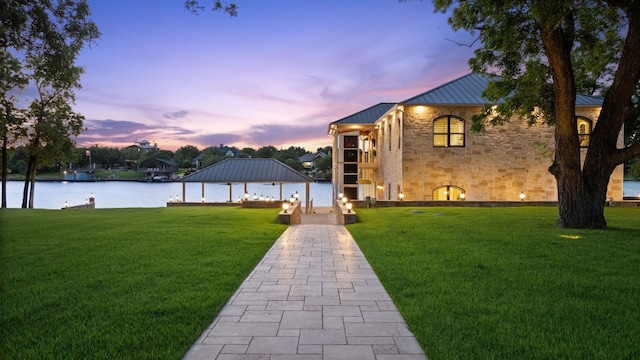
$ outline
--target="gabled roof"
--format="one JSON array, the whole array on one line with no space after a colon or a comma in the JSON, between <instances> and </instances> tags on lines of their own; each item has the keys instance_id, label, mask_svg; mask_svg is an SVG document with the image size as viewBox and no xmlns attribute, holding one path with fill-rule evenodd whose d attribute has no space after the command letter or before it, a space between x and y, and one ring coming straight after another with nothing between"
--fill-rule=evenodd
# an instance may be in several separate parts
<instances>
[{"instance_id":1,"label":"gabled roof","mask_svg":"<svg viewBox=\"0 0 640 360\"><path fill-rule=\"evenodd\" d=\"M394 103L380 103L378 104L356 113L336 121L335 121L330 124L373 124L384 114L391 108L397 104Z\"/></svg>"},{"instance_id":2,"label":"gabled roof","mask_svg":"<svg viewBox=\"0 0 640 360\"><path fill-rule=\"evenodd\" d=\"M326 156L328 156L323 152L317 152L315 153L306 153L299 157L300 162L306 162L313 161L318 158L322 158Z\"/></svg>"},{"instance_id":3,"label":"gabled roof","mask_svg":"<svg viewBox=\"0 0 640 360\"><path fill-rule=\"evenodd\" d=\"M200 182L217 183L240 182L263 182L272 183L291 182L300 183L313 182L312 178L302 174L285 164L275 159L255 158L229 158L191 174L186 176L181 179L182 182Z\"/></svg>"},{"instance_id":4,"label":"gabled roof","mask_svg":"<svg viewBox=\"0 0 640 360\"><path fill-rule=\"evenodd\" d=\"M451 81L401 102L401 104L412 105L483 105L492 103L482 96L483 91L487 88L489 83L493 79L489 76L475 73L471 73Z\"/></svg>"},{"instance_id":5,"label":"gabled roof","mask_svg":"<svg viewBox=\"0 0 640 360\"><path fill-rule=\"evenodd\" d=\"M504 101L491 102L482 96L483 92L488 86L491 81L495 81L501 78L494 75L474 73L470 73L413 97L403 101L399 104L414 105L463 105L476 106L490 104L501 103ZM577 106L602 106L603 98L581 94L577 94L576 103Z\"/></svg>"}]
</instances>

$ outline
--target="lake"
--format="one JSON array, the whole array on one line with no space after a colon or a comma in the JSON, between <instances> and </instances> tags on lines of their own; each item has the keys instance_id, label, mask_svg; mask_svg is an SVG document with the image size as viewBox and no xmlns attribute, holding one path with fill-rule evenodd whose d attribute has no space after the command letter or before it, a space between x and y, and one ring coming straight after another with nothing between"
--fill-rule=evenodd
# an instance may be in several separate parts
<instances>
[{"instance_id":1,"label":"lake","mask_svg":"<svg viewBox=\"0 0 640 360\"><path fill-rule=\"evenodd\" d=\"M45 209L59 209L65 206L65 201L70 206L83 204L93 194L97 208L127 208L140 207L144 208L165 207L170 198L175 199L177 195L183 202L182 182L161 182L155 183L127 181L79 182L36 182L35 187L34 208ZM315 207L332 206L332 186L330 182L310 183L309 195ZM205 202L225 202L229 200L229 186L222 184L205 184ZM7 186L7 208L21 208L24 181L8 181ZM272 197L276 200L280 200L280 186L268 184L247 184L247 190L252 198L254 193L258 196ZM186 183L186 202L202 202L202 183ZM283 197L287 199L297 191L300 195L300 199L304 201L305 197L305 184L292 183L294 184L283 184ZM238 197L244 195L244 184L232 184L232 191L233 201L237 201Z\"/></svg>"},{"instance_id":2,"label":"lake","mask_svg":"<svg viewBox=\"0 0 640 360\"><path fill-rule=\"evenodd\" d=\"M105 182L36 182L35 189L34 207L42 209L61 209L67 201L69 206L84 204L92 193L96 199L96 208L125 208L140 207L144 208L165 207L170 197L175 200L176 194L182 201L182 182L153 183L126 181L107 181ZM332 205L332 183L310 183L310 197L315 207L327 207ZM205 201L210 202L224 202L229 200L229 186L220 184L205 184ZM9 208L20 208L22 200L23 181L8 181L7 186L7 204ZM280 196L280 187L269 184L247 184L247 189L252 198L254 193L258 196L273 197L278 200ZM186 183L187 202L201 202L201 183ZM305 200L305 184L283 184L283 197L286 198L298 191L301 200ZM640 181L624 181L624 196L640 196ZM243 184L233 184L232 189L233 201L237 200L238 196L243 196L244 188Z\"/></svg>"}]
</instances>

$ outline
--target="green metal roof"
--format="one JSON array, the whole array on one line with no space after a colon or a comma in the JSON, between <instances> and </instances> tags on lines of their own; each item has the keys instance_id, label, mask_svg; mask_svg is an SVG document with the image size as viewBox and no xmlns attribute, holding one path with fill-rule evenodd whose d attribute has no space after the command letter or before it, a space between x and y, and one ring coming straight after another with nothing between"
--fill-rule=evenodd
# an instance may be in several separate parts
<instances>
[{"instance_id":1,"label":"green metal roof","mask_svg":"<svg viewBox=\"0 0 640 360\"><path fill-rule=\"evenodd\" d=\"M470 73L418 95L401 102L399 104L412 105L449 105L453 106L460 105L478 106L496 103L501 103L503 101L491 102L482 96L483 92L488 86L491 81L499 80L501 78L494 75ZM602 106L603 98L581 94L577 94L576 103L577 106Z\"/></svg>"},{"instance_id":2,"label":"green metal roof","mask_svg":"<svg viewBox=\"0 0 640 360\"><path fill-rule=\"evenodd\" d=\"M230 158L183 177L181 181L186 182L227 183L253 183L257 182L276 183L300 183L313 182L312 178L300 173L289 166L275 159L265 158Z\"/></svg>"},{"instance_id":3,"label":"green metal roof","mask_svg":"<svg viewBox=\"0 0 640 360\"><path fill-rule=\"evenodd\" d=\"M397 104L395 103L380 103L378 104L356 113L336 121L335 121L330 124L373 124L384 114L391 108Z\"/></svg>"}]
</instances>

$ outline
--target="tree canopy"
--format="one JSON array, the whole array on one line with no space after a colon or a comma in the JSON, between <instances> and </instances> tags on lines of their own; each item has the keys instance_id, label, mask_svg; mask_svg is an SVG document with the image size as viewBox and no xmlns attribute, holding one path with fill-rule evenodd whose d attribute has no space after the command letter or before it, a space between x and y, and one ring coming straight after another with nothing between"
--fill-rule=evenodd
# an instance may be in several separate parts
<instances>
[{"instance_id":1,"label":"tree canopy","mask_svg":"<svg viewBox=\"0 0 640 360\"><path fill-rule=\"evenodd\" d=\"M2 179L2 207L6 207L7 147L27 143L26 148L29 154L23 202L23 207L33 206L33 188L35 184L35 174L39 165L54 163L68 156L74 151L75 145L71 137L79 134L83 125L83 116L75 112L71 105L75 100L75 89L80 88L80 76L85 70L74 62L85 45L100 37L97 27L90 19L90 10L86 0L16 0L0 2L0 65L2 69L0 80L0 134L2 138L2 156L3 160ZM34 90L35 96L27 94L26 89Z\"/></svg>"}]
</instances>

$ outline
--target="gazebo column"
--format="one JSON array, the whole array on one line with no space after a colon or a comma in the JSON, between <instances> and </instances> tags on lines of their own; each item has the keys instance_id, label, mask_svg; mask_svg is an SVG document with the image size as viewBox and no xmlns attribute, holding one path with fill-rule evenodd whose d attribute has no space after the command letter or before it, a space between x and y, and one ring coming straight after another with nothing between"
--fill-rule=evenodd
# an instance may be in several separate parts
<instances>
[{"instance_id":1,"label":"gazebo column","mask_svg":"<svg viewBox=\"0 0 640 360\"><path fill-rule=\"evenodd\" d=\"M183 202L186 202L186 182L183 182L182 185L182 196Z\"/></svg>"},{"instance_id":2,"label":"gazebo column","mask_svg":"<svg viewBox=\"0 0 640 360\"><path fill-rule=\"evenodd\" d=\"M284 200L283 199L283 184L282 181L279 185L281 186L279 186L280 194L280 201Z\"/></svg>"},{"instance_id":3,"label":"gazebo column","mask_svg":"<svg viewBox=\"0 0 640 360\"><path fill-rule=\"evenodd\" d=\"M229 187L229 201L230 203L233 202L232 191L232 184L233 183L229 182L227 184Z\"/></svg>"},{"instance_id":4,"label":"gazebo column","mask_svg":"<svg viewBox=\"0 0 640 360\"><path fill-rule=\"evenodd\" d=\"M205 201L205 184L203 181L201 184L201 197L203 204Z\"/></svg>"},{"instance_id":5,"label":"gazebo column","mask_svg":"<svg viewBox=\"0 0 640 360\"><path fill-rule=\"evenodd\" d=\"M307 182L305 184L306 201L305 206L305 213L307 214L309 213L310 201L310 184L311 183Z\"/></svg>"}]
</instances>

